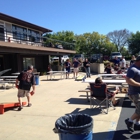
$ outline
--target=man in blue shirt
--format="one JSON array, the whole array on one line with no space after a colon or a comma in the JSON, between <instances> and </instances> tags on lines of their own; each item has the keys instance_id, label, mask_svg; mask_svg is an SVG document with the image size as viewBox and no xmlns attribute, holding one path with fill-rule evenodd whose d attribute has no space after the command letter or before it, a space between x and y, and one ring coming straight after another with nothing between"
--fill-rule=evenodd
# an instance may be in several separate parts
<instances>
[{"instance_id":1,"label":"man in blue shirt","mask_svg":"<svg viewBox=\"0 0 140 140\"><path fill-rule=\"evenodd\" d=\"M128 69L126 78L126 82L127 82L129 86L128 91L128 95L130 99L135 104L136 108L135 113L129 118L125 120L125 122L127 126L127 127L130 131L139 130L140 130L140 100L139 102L140 98L140 56L138 56L137 59L136 59L134 64ZM135 123L134 125L134 121L135 119Z\"/></svg>"},{"instance_id":2,"label":"man in blue shirt","mask_svg":"<svg viewBox=\"0 0 140 140\"><path fill-rule=\"evenodd\" d=\"M80 63L79 62L75 57L73 63L74 70L73 71L74 77L75 79L78 75Z\"/></svg>"},{"instance_id":3,"label":"man in blue shirt","mask_svg":"<svg viewBox=\"0 0 140 140\"><path fill-rule=\"evenodd\" d=\"M67 72L66 73L66 79L70 78L69 77L70 72L70 68L71 64L69 59L68 58L64 64L65 68Z\"/></svg>"}]
</instances>

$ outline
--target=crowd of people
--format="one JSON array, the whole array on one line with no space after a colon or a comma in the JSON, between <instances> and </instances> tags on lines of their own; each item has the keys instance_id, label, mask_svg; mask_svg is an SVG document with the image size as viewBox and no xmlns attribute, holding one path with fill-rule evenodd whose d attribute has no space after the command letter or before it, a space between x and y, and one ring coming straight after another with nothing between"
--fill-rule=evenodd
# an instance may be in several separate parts
<instances>
[{"instance_id":1,"label":"crowd of people","mask_svg":"<svg viewBox=\"0 0 140 140\"><path fill-rule=\"evenodd\" d=\"M126 62L125 58L123 57L119 60L116 56L113 61L113 65L114 71L115 69L118 74L119 70L124 71L122 70L127 70L127 73L125 79L129 86L128 89L128 96L130 99L134 104L136 108L134 113L130 117L125 120L126 125L128 129L128 130L133 131L140 130L140 56L137 57L137 58L133 55L129 65ZM33 66L31 65L30 67L29 65L27 71L22 71L19 75L16 80L16 86L18 89L18 93L17 95L20 106L18 110L24 109L23 108L22 104L22 100L21 98L26 96L27 97L28 105L26 106L30 107L32 105L30 101L30 94L32 93L32 96L35 92L35 78L32 72L33 72ZM75 58L72 64L68 58L64 64L64 66L67 72L66 74L66 78L69 78L70 68L72 65L74 68L73 73L74 79L78 74L79 68L81 65L81 63L76 59ZM108 91L108 96L109 94L110 99L112 99L113 105L117 106L119 102L120 101L115 99L115 95L117 94L119 89L116 89L116 90L112 92ZM83 63L87 77L90 77L90 63L87 58L85 60ZM112 67L109 63L104 70L108 73L113 73L112 68ZM96 84L103 84L102 79L98 78L95 81ZM30 93L30 90L32 86L33 91Z\"/></svg>"},{"instance_id":2,"label":"crowd of people","mask_svg":"<svg viewBox=\"0 0 140 140\"><path fill-rule=\"evenodd\" d=\"M108 63L105 68L104 71L108 74L114 74L112 73L120 74L126 72L128 69L133 63L135 59L135 56L133 55L129 65L128 63L127 63L124 56L123 56L119 59L118 57L114 57L114 60L113 58L112 63Z\"/></svg>"},{"instance_id":3,"label":"crowd of people","mask_svg":"<svg viewBox=\"0 0 140 140\"><path fill-rule=\"evenodd\" d=\"M87 58L86 58L84 62L81 62L75 58L74 59L73 61L72 64L68 58L64 64L64 67L67 72L66 75L66 79L70 78L69 77L69 75L71 71L71 67L73 67L73 78L76 78L77 77L79 72L79 68L83 65L83 66L85 70L87 78L88 77L90 77L90 63Z\"/></svg>"}]
</instances>

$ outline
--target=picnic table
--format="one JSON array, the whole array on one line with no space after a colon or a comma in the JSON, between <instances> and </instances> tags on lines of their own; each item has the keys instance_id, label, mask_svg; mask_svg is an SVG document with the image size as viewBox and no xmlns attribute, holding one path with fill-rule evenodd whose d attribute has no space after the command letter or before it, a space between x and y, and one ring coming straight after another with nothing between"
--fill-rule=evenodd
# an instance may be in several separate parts
<instances>
[{"instance_id":1,"label":"picnic table","mask_svg":"<svg viewBox=\"0 0 140 140\"><path fill-rule=\"evenodd\" d=\"M12 75L18 76L20 73L21 72L15 72L17 73L12 73Z\"/></svg>"},{"instance_id":2,"label":"picnic table","mask_svg":"<svg viewBox=\"0 0 140 140\"><path fill-rule=\"evenodd\" d=\"M120 80L112 79L110 80L103 80L102 79L103 83L110 84L119 84L126 83L126 80ZM95 83L95 79L91 79L87 80L85 78L85 80L81 82L86 83Z\"/></svg>"},{"instance_id":3,"label":"picnic table","mask_svg":"<svg viewBox=\"0 0 140 140\"><path fill-rule=\"evenodd\" d=\"M123 74L109 74L103 73L105 74L98 74L98 77L102 77L104 79L106 77L111 77L112 79L116 78L115 79L119 78L123 78L127 76L126 75L125 73Z\"/></svg>"},{"instance_id":4,"label":"picnic table","mask_svg":"<svg viewBox=\"0 0 140 140\"><path fill-rule=\"evenodd\" d=\"M64 79L66 75L66 72L68 71L50 71L46 73L50 74L48 75L47 74L47 79L48 81L48 76L51 76L50 77L51 81L52 80L52 76L56 77L54 76L56 75L60 75L60 79Z\"/></svg>"},{"instance_id":5,"label":"picnic table","mask_svg":"<svg viewBox=\"0 0 140 140\"><path fill-rule=\"evenodd\" d=\"M1 78L0 83L1 84L5 87L6 90L6 86L9 86L7 85L12 84L12 87L14 87L16 80L17 76L0 76L0 80Z\"/></svg>"}]
</instances>

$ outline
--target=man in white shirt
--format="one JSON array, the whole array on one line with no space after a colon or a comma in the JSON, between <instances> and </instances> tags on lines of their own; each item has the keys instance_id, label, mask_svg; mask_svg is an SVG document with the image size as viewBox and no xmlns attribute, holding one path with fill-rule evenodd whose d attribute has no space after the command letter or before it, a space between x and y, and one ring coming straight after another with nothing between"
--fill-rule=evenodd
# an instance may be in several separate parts
<instances>
[{"instance_id":1,"label":"man in white shirt","mask_svg":"<svg viewBox=\"0 0 140 140\"><path fill-rule=\"evenodd\" d=\"M126 61L123 55L120 62L120 65L121 69L125 69L126 65Z\"/></svg>"}]
</instances>

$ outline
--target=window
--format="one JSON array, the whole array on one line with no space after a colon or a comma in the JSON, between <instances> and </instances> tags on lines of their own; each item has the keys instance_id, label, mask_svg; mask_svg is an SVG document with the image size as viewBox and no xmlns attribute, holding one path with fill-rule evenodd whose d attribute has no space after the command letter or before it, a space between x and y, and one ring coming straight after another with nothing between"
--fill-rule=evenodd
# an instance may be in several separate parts
<instances>
[{"instance_id":1,"label":"window","mask_svg":"<svg viewBox=\"0 0 140 140\"><path fill-rule=\"evenodd\" d=\"M29 29L28 32L29 37L29 41L34 42L40 42L40 37L41 37L39 32L35 31Z\"/></svg>"},{"instance_id":2,"label":"window","mask_svg":"<svg viewBox=\"0 0 140 140\"><path fill-rule=\"evenodd\" d=\"M14 25L12 25L13 38L16 39L23 40L27 40L27 30L28 29L24 28Z\"/></svg>"},{"instance_id":3,"label":"window","mask_svg":"<svg viewBox=\"0 0 140 140\"><path fill-rule=\"evenodd\" d=\"M27 69L28 66L33 65L35 68L35 58L30 58L24 57L23 60L23 69Z\"/></svg>"}]
</instances>

